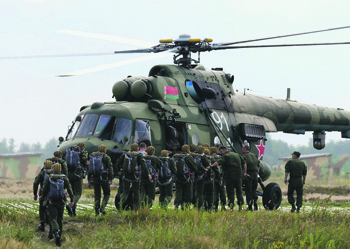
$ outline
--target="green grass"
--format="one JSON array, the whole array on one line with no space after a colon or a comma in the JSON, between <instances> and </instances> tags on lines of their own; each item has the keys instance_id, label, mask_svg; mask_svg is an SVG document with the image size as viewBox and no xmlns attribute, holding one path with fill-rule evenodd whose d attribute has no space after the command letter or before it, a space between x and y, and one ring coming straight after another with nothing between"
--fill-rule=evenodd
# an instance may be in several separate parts
<instances>
[{"instance_id":1,"label":"green grass","mask_svg":"<svg viewBox=\"0 0 350 249\"><path fill-rule=\"evenodd\" d=\"M321 203L314 203L310 212L303 212L295 215L289 212L273 211L245 212L231 211L214 213L200 212L194 209L178 210L164 210L156 207L152 210L141 209L137 212L133 211L109 211L106 216L95 217L92 210L73 218L65 217L64 232L62 240L63 248L350 248L350 215L342 212L328 212ZM47 233L36 231L38 223L38 216L29 212L18 213L10 209L2 208L0 212L0 248L54 248L54 242L47 239Z\"/></svg>"}]
</instances>

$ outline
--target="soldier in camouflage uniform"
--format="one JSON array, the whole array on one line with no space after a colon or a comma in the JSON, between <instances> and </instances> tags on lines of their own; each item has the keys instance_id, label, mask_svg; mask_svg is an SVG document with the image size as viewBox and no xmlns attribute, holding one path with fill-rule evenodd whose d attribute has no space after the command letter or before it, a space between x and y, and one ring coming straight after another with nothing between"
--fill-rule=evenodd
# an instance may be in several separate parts
<instances>
[{"instance_id":1,"label":"soldier in camouflage uniform","mask_svg":"<svg viewBox=\"0 0 350 249\"><path fill-rule=\"evenodd\" d=\"M256 155L250 152L250 146L248 145L244 145L242 149L243 155L242 155L246 161L247 167L247 175L244 180L245 186L246 201L248 206L248 211L253 211L252 205L254 201L254 209L258 211L257 200L258 197L256 192L258 183L259 163L259 161Z\"/></svg>"},{"instance_id":2,"label":"soldier in camouflage uniform","mask_svg":"<svg viewBox=\"0 0 350 249\"><path fill-rule=\"evenodd\" d=\"M89 170L88 173L88 178L89 182L93 182L94 192L95 199L94 200L95 215L97 216L101 212L103 215L106 214L105 207L107 206L110 196L111 191L110 186L113 181L113 172L111 158L106 154L107 150L107 145L101 144L98 148L98 152L91 153L91 158L96 157L96 158L102 156L102 165L106 171L99 175L93 175L93 172ZM103 191L103 195L102 206L101 205L101 187ZM90 161L89 165L92 165ZM92 160L94 159L89 159Z\"/></svg>"},{"instance_id":3,"label":"soldier in camouflage uniform","mask_svg":"<svg viewBox=\"0 0 350 249\"><path fill-rule=\"evenodd\" d=\"M307 172L307 168L304 162L300 160L299 161L300 154L301 155L299 151L294 151L292 155L292 159L287 162L285 166L285 176L284 183L287 184L288 182L288 177L289 175L288 194L288 201L292 206L291 212L295 212L295 209L298 213L299 212L302 205L303 190L303 186L305 183ZM293 195L294 191L296 191L297 195L297 202L296 200L297 209L295 206L295 199Z\"/></svg>"},{"instance_id":4,"label":"soldier in camouflage uniform","mask_svg":"<svg viewBox=\"0 0 350 249\"><path fill-rule=\"evenodd\" d=\"M74 205L72 208L72 215L76 217L76 210L77 204L82 194L83 182L83 178L85 178L85 173L88 166L88 152L84 149L86 148L85 144L80 142L76 145L80 148L79 159L80 157L80 165L81 166L76 169L69 169L68 167L68 178L70 182L74 195Z\"/></svg>"},{"instance_id":5,"label":"soldier in camouflage uniform","mask_svg":"<svg viewBox=\"0 0 350 249\"><path fill-rule=\"evenodd\" d=\"M214 179L219 182L220 185L222 185L222 182L220 174L218 167L208 167L208 171L206 171L204 177L203 176L204 182L204 189L203 193L204 197L204 204L205 208L208 212L213 210L214 196ZM204 149L204 152L205 156L208 160L208 165L212 164L211 163L210 157L210 153L209 149Z\"/></svg>"},{"instance_id":6,"label":"soldier in camouflage uniform","mask_svg":"<svg viewBox=\"0 0 350 249\"><path fill-rule=\"evenodd\" d=\"M52 163L49 159L44 162L44 167L37 176L34 181L33 185L34 201L38 200L38 195L37 195L39 183L40 185L39 196L41 196L44 183L48 180L48 178L52 173ZM45 222L49 220L47 207L48 206L43 204L45 198L40 198L39 203L39 216L40 220L39 229L41 231L45 231Z\"/></svg>"},{"instance_id":7,"label":"soldier in camouflage uniform","mask_svg":"<svg viewBox=\"0 0 350 249\"><path fill-rule=\"evenodd\" d=\"M158 182L160 194L159 197L159 203L164 207L166 207L171 201L173 194L173 179L171 176L169 179L165 178L164 179L160 176L163 174L159 172L158 178ZM177 171L177 169L175 163L173 159L168 157L168 151L166 150L162 150L160 159L162 164L168 162L168 165L169 169L173 175L176 175ZM161 171L162 169L159 170Z\"/></svg>"},{"instance_id":8,"label":"soldier in camouflage uniform","mask_svg":"<svg viewBox=\"0 0 350 249\"><path fill-rule=\"evenodd\" d=\"M183 157L184 159L185 164L190 168L188 169L192 172L187 172L187 175L183 174L183 170L182 166L178 163L176 163L177 170L176 181L176 195L174 203L176 208L178 208L180 204L182 208L183 209L185 205L190 205L191 203L191 190L192 192L191 183L192 183L190 175L196 171L197 171L200 166L193 158L190 154L190 146L186 145L182 145L182 154L178 153L173 156L175 162L180 161Z\"/></svg>"},{"instance_id":9,"label":"soldier in camouflage uniform","mask_svg":"<svg viewBox=\"0 0 350 249\"><path fill-rule=\"evenodd\" d=\"M191 154L193 158L196 158L199 165L197 170L195 172L195 182L194 186L195 190L195 206L197 206L199 210L201 210L203 206L204 202L204 189L205 181L204 176L206 172L206 168L210 165L209 162L208 157L205 156L204 151L204 147L202 146L198 146L197 149L197 153L193 153Z\"/></svg>"},{"instance_id":10,"label":"soldier in camouflage uniform","mask_svg":"<svg viewBox=\"0 0 350 249\"><path fill-rule=\"evenodd\" d=\"M149 146L145 151L146 152L144 156L143 156L145 160L151 160L151 164L155 172L153 172L151 181L147 178L149 177L145 175L145 177L141 177L141 181L143 189L141 192L141 196L140 200L146 204L148 204L149 208L151 208L153 203L155 199L155 190L157 182L157 173L156 173L160 168L161 170L161 162L159 158L155 156L154 157L155 152L155 148L153 146Z\"/></svg>"},{"instance_id":11,"label":"soldier in camouflage uniform","mask_svg":"<svg viewBox=\"0 0 350 249\"><path fill-rule=\"evenodd\" d=\"M63 180L64 185L64 189L67 189L69 195L71 200L70 206L72 207L74 205L73 200L73 192L70 184L68 179L65 175L61 174L61 165L57 163L52 166L53 172L48 181L45 182L43 189L43 193L41 199L44 200L50 193L48 207L50 224L54 235L56 239L56 245L59 246L61 245L61 238L63 230L63 218L64 208L66 203L66 199L65 192L63 198L57 200L53 200L51 194L50 189L52 188L52 184L58 184L59 180ZM49 238L52 239L51 235L49 233Z\"/></svg>"},{"instance_id":12,"label":"soldier in camouflage uniform","mask_svg":"<svg viewBox=\"0 0 350 249\"><path fill-rule=\"evenodd\" d=\"M226 178L226 187L228 198L228 205L232 210L234 206L234 194L236 189L237 201L239 207L239 211L242 210L242 206L244 203L242 192L242 169L243 171L243 176L246 177L246 163L244 158L240 155L234 152L229 152L225 146L220 146L219 150L222 156L218 161L211 165L211 167L219 165L222 165Z\"/></svg>"},{"instance_id":13,"label":"soldier in camouflage uniform","mask_svg":"<svg viewBox=\"0 0 350 249\"><path fill-rule=\"evenodd\" d=\"M220 198L221 205L221 209L222 211L226 210L226 196L224 184L224 175L220 165L219 165L217 166L216 167L219 172L220 175L220 179L222 179L221 185L220 182L215 176L214 183L214 204L216 212L218 210L219 200ZM213 146L214 147L210 147L211 161L212 164L218 161L221 157L221 156L217 154L218 152L217 147Z\"/></svg>"},{"instance_id":14,"label":"soldier in camouflage uniform","mask_svg":"<svg viewBox=\"0 0 350 249\"><path fill-rule=\"evenodd\" d=\"M56 151L52 154L55 156L51 158L52 164L58 163L61 164L62 170L62 172L61 173L67 176L68 176L68 167L66 162L63 158L62 160L63 153L60 151Z\"/></svg>"},{"instance_id":15,"label":"soldier in camouflage uniform","mask_svg":"<svg viewBox=\"0 0 350 249\"><path fill-rule=\"evenodd\" d=\"M191 191L191 203L194 205L196 205L197 200L196 196L196 192L194 180L195 176L195 172L192 172L190 185ZM196 153L197 147L197 145L193 144L191 144L190 147L190 151L191 155L192 153Z\"/></svg>"},{"instance_id":16,"label":"soldier in camouflage uniform","mask_svg":"<svg viewBox=\"0 0 350 249\"><path fill-rule=\"evenodd\" d=\"M120 156L120 157L117 162L117 168L119 169L119 173L123 171L123 192L121 196L122 207L125 208L126 206L125 205L128 198L131 187L130 184L132 184L133 192L133 205L135 210L139 209L140 203L140 186L141 182L139 172L138 170L135 174L129 174L128 172L124 172L123 168L125 163L128 163L127 160L126 156L131 157L135 152L137 155L137 163L138 167L142 167L142 168L146 173L151 182L152 178L147 167L144 159L142 154L138 153L139 149L138 144L135 143L131 145L131 151L127 152Z\"/></svg>"}]
</instances>

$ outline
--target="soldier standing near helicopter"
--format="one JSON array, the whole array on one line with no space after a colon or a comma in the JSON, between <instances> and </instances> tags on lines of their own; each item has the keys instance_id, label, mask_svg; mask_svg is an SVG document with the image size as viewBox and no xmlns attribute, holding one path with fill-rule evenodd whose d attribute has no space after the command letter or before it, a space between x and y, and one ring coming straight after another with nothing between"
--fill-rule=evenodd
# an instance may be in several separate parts
<instances>
[{"instance_id":1,"label":"soldier standing near helicopter","mask_svg":"<svg viewBox=\"0 0 350 249\"><path fill-rule=\"evenodd\" d=\"M173 179L172 175L176 175L177 171L175 163L173 159L168 157L168 153L169 154L167 150L162 150L160 159L161 161L162 167L159 171L158 180L159 189L160 193L159 198L159 203L164 207L166 207L171 201L173 194Z\"/></svg>"},{"instance_id":2,"label":"soldier standing near helicopter","mask_svg":"<svg viewBox=\"0 0 350 249\"><path fill-rule=\"evenodd\" d=\"M147 204L150 209L155 199L155 190L157 182L157 171L161 169L161 162L159 158L155 156L154 157L155 152L155 148L152 146L148 146L145 152L144 158L147 166L149 170L149 174L152 176L152 180L150 181L147 174L141 168L141 183L142 185L141 196L140 200L146 204Z\"/></svg>"},{"instance_id":3,"label":"soldier standing near helicopter","mask_svg":"<svg viewBox=\"0 0 350 249\"><path fill-rule=\"evenodd\" d=\"M259 161L256 155L250 152L250 148L249 144L245 144L242 149L243 155L242 155L246 161L247 167L247 175L244 180L245 184L245 188L246 200L248 207L249 212L250 211L254 211L253 210L252 206L254 201L254 210L258 210L257 201L257 193L256 193L258 182L259 165Z\"/></svg>"},{"instance_id":4,"label":"soldier standing near helicopter","mask_svg":"<svg viewBox=\"0 0 350 249\"><path fill-rule=\"evenodd\" d=\"M214 183L214 204L216 212L218 210L219 200L220 198L221 206L221 210L224 211L226 210L226 197L224 184L224 180L225 178L223 172L220 165L216 166L217 170L218 169L220 176L221 181L222 180L221 185L220 182L215 176ZM218 151L217 147L213 146L214 147L210 147L211 161L212 164L218 161L221 157L221 156L217 154L219 152Z\"/></svg>"},{"instance_id":5,"label":"soldier standing near helicopter","mask_svg":"<svg viewBox=\"0 0 350 249\"><path fill-rule=\"evenodd\" d=\"M118 159L117 163L117 167L119 170L119 172L123 172L123 192L121 196L121 201L123 209L124 208L129 195L130 189L131 189L130 184L132 184L133 192L133 206L136 211L140 205L140 188L141 182L140 177L141 171L140 173L141 167L148 176L149 181L153 180L152 179L142 154L138 152L140 147L135 143L131 145L131 151L125 153Z\"/></svg>"},{"instance_id":6,"label":"soldier standing near helicopter","mask_svg":"<svg viewBox=\"0 0 350 249\"><path fill-rule=\"evenodd\" d=\"M85 149L85 144L80 142L76 146L72 146L67 149L66 158L67 163L68 167L68 178L70 182L74 195L74 205L72 208L72 216L76 216L76 210L77 204L82 194L83 178L85 178L85 174L88 164L88 153Z\"/></svg>"},{"instance_id":7,"label":"soldier standing near helicopter","mask_svg":"<svg viewBox=\"0 0 350 249\"><path fill-rule=\"evenodd\" d=\"M247 168L245 160L242 156L234 152L229 152L225 146L221 146L219 149L221 157L218 161L210 166L213 167L218 165L222 165L224 171L226 176L226 187L228 199L228 205L232 210L234 206L234 201L235 189L236 191L237 199L237 203L239 207L240 212L244 203L242 192L242 169L243 171L243 176L246 177L246 170Z\"/></svg>"},{"instance_id":8,"label":"soldier standing near helicopter","mask_svg":"<svg viewBox=\"0 0 350 249\"><path fill-rule=\"evenodd\" d=\"M212 167L214 168L209 167L208 171L206 171L204 177L203 176L204 182L204 192L203 190L204 199L203 197L204 202L204 206L206 211L211 211L213 210L214 202L214 179L219 182L220 185L222 185L222 182L220 174L218 167ZM208 148L204 149L204 153L206 157L210 166L211 162L210 158L210 152Z\"/></svg>"},{"instance_id":9,"label":"soldier standing near helicopter","mask_svg":"<svg viewBox=\"0 0 350 249\"><path fill-rule=\"evenodd\" d=\"M294 151L292 154L292 159L287 162L285 166L285 178L284 183L287 184L288 182L288 201L292 206L291 212L299 212L302 205L303 190L303 186L305 183L307 172L307 168L304 162L300 160L299 161L300 154L301 155L299 151ZM297 208L295 206L295 199L293 195L293 194L295 190L297 194L297 198L296 202ZM289 182L288 179L288 175L289 177Z\"/></svg>"}]
</instances>

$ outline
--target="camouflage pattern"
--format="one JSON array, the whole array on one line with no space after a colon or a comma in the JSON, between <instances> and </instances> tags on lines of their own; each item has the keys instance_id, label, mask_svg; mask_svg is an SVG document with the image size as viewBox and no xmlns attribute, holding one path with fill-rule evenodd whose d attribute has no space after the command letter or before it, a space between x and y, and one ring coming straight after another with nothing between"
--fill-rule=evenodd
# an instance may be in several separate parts
<instances>
[{"instance_id":1,"label":"camouflage pattern","mask_svg":"<svg viewBox=\"0 0 350 249\"><path fill-rule=\"evenodd\" d=\"M344 154L335 159L332 155L333 154L325 153L323 154L319 154L301 155L299 159L303 161L307 165L308 171L308 180L311 181L315 179L324 179L327 177L340 175L346 177L349 169L349 154ZM273 170L280 171L284 170L286 162L291 158L287 157L285 158L279 158L279 160L283 160L283 164L278 166L272 166Z\"/></svg>"},{"instance_id":2,"label":"camouflage pattern","mask_svg":"<svg viewBox=\"0 0 350 249\"><path fill-rule=\"evenodd\" d=\"M0 177L15 179L34 179L39 173L42 167L42 158L41 160L42 153L16 153L14 154L6 154L0 155Z\"/></svg>"}]
</instances>

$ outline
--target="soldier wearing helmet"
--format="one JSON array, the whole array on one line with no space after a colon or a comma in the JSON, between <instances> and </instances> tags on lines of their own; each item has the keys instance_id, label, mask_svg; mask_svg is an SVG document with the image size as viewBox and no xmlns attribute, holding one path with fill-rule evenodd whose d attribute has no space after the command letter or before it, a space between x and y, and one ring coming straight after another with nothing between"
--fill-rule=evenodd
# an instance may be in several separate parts
<instances>
[{"instance_id":1,"label":"soldier wearing helmet","mask_svg":"<svg viewBox=\"0 0 350 249\"><path fill-rule=\"evenodd\" d=\"M58 162L52 166L53 173L45 183L43 187L43 194L39 199L45 201L47 196L49 195L49 202L48 206L49 214L49 220L53 234L49 233L49 238L51 239L55 236L56 246L61 246L61 238L63 230L63 217L64 209L67 199L65 192L66 188L70 197L71 201L69 205L72 206L74 205L73 198L74 197L72 189L68 179L65 175L61 174L61 166Z\"/></svg>"},{"instance_id":2,"label":"soldier wearing helmet","mask_svg":"<svg viewBox=\"0 0 350 249\"><path fill-rule=\"evenodd\" d=\"M34 200L35 202L38 198L38 186L40 185L39 195L40 197L42 193L42 189L45 183L48 179L49 177L52 173L52 163L49 159L44 162L44 166L35 179L33 185ZM40 220L39 229L41 231L45 231L45 222L49 223L48 222L49 220L47 206L48 205L44 205L44 199L40 199L39 204L39 216Z\"/></svg>"}]
</instances>

